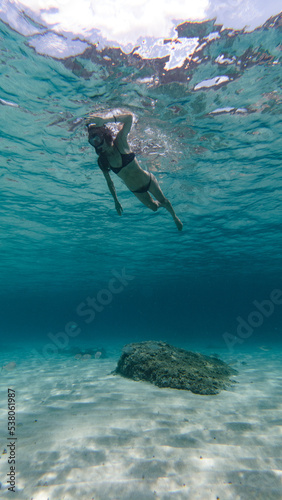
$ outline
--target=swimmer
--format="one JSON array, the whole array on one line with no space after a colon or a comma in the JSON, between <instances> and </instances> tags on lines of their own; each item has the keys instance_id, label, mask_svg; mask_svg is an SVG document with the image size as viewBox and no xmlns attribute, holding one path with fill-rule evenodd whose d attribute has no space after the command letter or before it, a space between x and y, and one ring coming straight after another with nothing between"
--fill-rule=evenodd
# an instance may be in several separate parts
<instances>
[{"instance_id":1,"label":"swimmer","mask_svg":"<svg viewBox=\"0 0 282 500\"><path fill-rule=\"evenodd\" d=\"M123 210L117 196L114 184L110 175L110 170L119 176L127 187L145 206L154 211L162 207L166 209L171 215L179 231L182 230L183 224L176 215L170 202L164 195L159 185L157 180L153 174L145 171L141 168L133 152L131 152L127 141L127 136L131 129L133 118L132 114L129 113L105 118L92 114L86 120L88 131L88 141L95 149L98 159L98 164L106 180L110 192L114 200L118 215L121 215ZM122 127L114 138L110 129L105 125L108 123L121 123Z\"/></svg>"}]
</instances>

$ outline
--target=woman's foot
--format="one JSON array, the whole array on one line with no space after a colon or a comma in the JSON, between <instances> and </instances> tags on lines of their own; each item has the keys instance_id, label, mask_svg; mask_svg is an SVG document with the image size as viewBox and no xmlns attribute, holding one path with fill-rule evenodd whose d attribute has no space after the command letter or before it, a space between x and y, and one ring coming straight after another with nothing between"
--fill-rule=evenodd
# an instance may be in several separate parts
<instances>
[{"instance_id":1,"label":"woman's foot","mask_svg":"<svg viewBox=\"0 0 282 500\"><path fill-rule=\"evenodd\" d=\"M178 217L175 217L174 220L178 230L181 231L182 231L183 225L183 224Z\"/></svg>"},{"instance_id":2,"label":"woman's foot","mask_svg":"<svg viewBox=\"0 0 282 500\"><path fill-rule=\"evenodd\" d=\"M163 202L161 204L160 202L160 207L164 207L172 216L177 227L179 231L181 231L183 227L183 225L179 218L177 217L169 200L165 198Z\"/></svg>"}]
</instances>

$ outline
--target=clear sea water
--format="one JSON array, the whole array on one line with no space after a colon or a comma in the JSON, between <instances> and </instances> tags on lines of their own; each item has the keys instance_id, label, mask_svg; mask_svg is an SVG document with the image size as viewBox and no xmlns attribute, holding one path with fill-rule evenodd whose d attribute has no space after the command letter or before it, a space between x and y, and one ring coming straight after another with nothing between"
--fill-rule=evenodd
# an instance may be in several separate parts
<instances>
[{"instance_id":1,"label":"clear sea water","mask_svg":"<svg viewBox=\"0 0 282 500\"><path fill-rule=\"evenodd\" d=\"M254 31L223 29L213 21L177 25L178 40L146 38L139 48L130 50L91 46L76 56L58 58L67 38L76 49L83 42L51 32L20 11L19 3L0 0L0 14L10 25L0 21L0 134L1 144L0 277L0 498L23 500L193 500L281 500L281 420L282 229L281 110L282 15L276 15ZM198 395L111 375L125 343L157 340L218 357L238 369L236 384L216 395ZM133 112L135 122L128 140L142 167L155 175L184 225L180 233L166 210L150 211L112 174L124 215L119 218L82 121L91 112L112 113ZM11 471L10 460L15 433L14 450L16 472ZM12 29L17 19L25 36ZM15 495L9 489L12 477L14 473ZM16 424L14 434L9 434L11 422ZM52 56L42 55L44 46Z\"/></svg>"},{"instance_id":2,"label":"clear sea water","mask_svg":"<svg viewBox=\"0 0 282 500\"><path fill-rule=\"evenodd\" d=\"M127 54L118 49L104 49L101 53L93 46L80 55L61 60L38 54L29 44L29 39L0 22L1 70L0 83L1 139L1 338L4 346L24 344L32 349L37 343L50 344L50 333L55 336L66 329L79 335L68 336L68 347L86 343L100 346L152 339L159 339L177 345L235 349L238 357L242 349L263 346L274 349L281 341L282 238L281 109L281 16L277 16L261 27L251 32L222 30L212 22L182 25L178 32L181 39L198 37L203 47L179 67L166 68L168 57L147 59L133 53ZM130 136L130 144L143 168L154 173L185 227L179 233L167 211L151 212L130 193L116 176L112 175L124 213L118 217L81 119L91 112L103 112L125 110L134 113L135 123ZM128 276L115 294L109 290L118 273ZM239 317L244 320L243 334L238 342ZM96 306L89 306L89 297Z\"/></svg>"}]
</instances>

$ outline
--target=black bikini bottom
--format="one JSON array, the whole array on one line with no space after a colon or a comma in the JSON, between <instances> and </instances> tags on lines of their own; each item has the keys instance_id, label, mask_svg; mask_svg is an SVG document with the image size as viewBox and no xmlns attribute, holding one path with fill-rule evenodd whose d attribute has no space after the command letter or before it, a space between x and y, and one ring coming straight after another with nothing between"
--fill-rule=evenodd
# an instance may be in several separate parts
<instances>
[{"instance_id":1,"label":"black bikini bottom","mask_svg":"<svg viewBox=\"0 0 282 500\"><path fill-rule=\"evenodd\" d=\"M151 174L150 172L149 176L150 174L150 179L148 183L139 189L137 190L131 191L134 193L144 193L148 191L150 187L152 179Z\"/></svg>"}]
</instances>

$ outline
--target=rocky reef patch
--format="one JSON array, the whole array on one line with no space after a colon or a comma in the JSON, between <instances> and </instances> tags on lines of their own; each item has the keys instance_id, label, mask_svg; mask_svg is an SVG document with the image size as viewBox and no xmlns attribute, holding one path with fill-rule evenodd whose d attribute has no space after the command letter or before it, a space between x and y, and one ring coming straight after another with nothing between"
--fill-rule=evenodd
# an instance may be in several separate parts
<instances>
[{"instance_id":1,"label":"rocky reef patch","mask_svg":"<svg viewBox=\"0 0 282 500\"><path fill-rule=\"evenodd\" d=\"M195 394L208 395L218 394L221 390L225 390L236 382L229 377L239 373L220 359L208 356L173 346L161 341L147 341L139 343L133 343L125 345L123 349L114 374L118 374L136 381L147 381L159 387L163 387L190 391Z\"/></svg>"}]
</instances>

